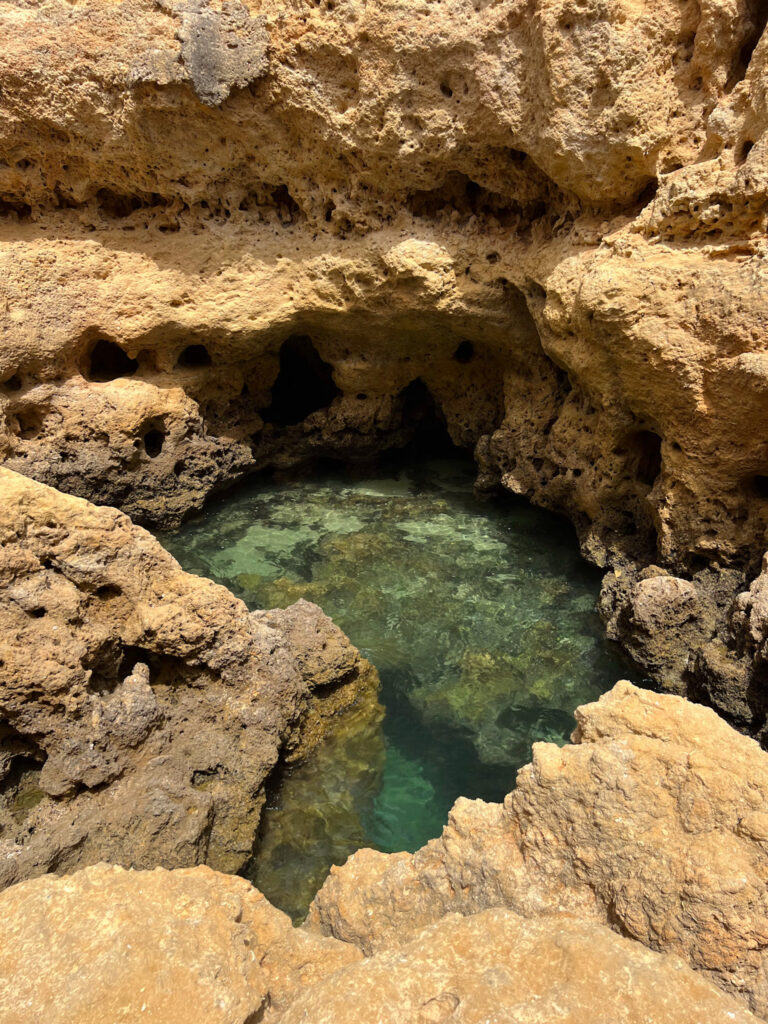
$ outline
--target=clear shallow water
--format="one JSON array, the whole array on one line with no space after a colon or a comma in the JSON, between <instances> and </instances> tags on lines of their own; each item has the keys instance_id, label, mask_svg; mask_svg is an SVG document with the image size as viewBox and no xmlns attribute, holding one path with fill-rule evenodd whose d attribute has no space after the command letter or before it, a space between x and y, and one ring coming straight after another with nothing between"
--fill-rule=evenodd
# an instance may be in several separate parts
<instances>
[{"instance_id":1,"label":"clear shallow water","mask_svg":"<svg viewBox=\"0 0 768 1024\"><path fill-rule=\"evenodd\" d=\"M514 785L516 770L529 760L532 741L565 742L574 726L572 711L579 704L595 699L627 672L627 665L603 638L595 607L601 575L581 560L571 527L553 516L512 499L486 503L473 496L473 464L457 459L395 466L373 479L356 479L339 472L286 482L253 482L222 499L179 530L159 538L186 569L225 584L252 608L286 606L302 596L321 605L380 671L385 718L359 708L309 763L285 772L265 811L258 852L248 873L268 897L299 917L332 863L340 863L362 844L388 851L413 850L439 834L451 804L460 795L499 801Z\"/></svg>"}]
</instances>

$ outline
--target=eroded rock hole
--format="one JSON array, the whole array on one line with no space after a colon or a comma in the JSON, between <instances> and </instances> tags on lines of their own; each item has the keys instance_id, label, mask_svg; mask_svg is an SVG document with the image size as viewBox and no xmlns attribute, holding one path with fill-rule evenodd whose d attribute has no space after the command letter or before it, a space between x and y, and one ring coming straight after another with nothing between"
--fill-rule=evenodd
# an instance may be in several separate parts
<instances>
[{"instance_id":1,"label":"eroded rock hole","mask_svg":"<svg viewBox=\"0 0 768 1024\"><path fill-rule=\"evenodd\" d=\"M16 417L18 424L18 436L23 440L31 440L39 436L42 430L43 424L43 420L42 416L38 411L29 408L17 412Z\"/></svg>"},{"instance_id":2,"label":"eroded rock hole","mask_svg":"<svg viewBox=\"0 0 768 1024\"><path fill-rule=\"evenodd\" d=\"M142 438L144 449L149 458L156 458L161 454L164 445L166 434L163 428L159 425L152 425L143 433Z\"/></svg>"},{"instance_id":3,"label":"eroded rock hole","mask_svg":"<svg viewBox=\"0 0 768 1024\"><path fill-rule=\"evenodd\" d=\"M272 200L276 207L281 220L285 224L294 223L302 217L302 212L299 205L290 193L286 185L280 185L272 191Z\"/></svg>"},{"instance_id":4,"label":"eroded rock hole","mask_svg":"<svg viewBox=\"0 0 768 1024\"><path fill-rule=\"evenodd\" d=\"M119 640L111 638L104 641L86 655L82 661L82 666L89 674L87 685L90 691L103 695L113 692L124 677L121 671L123 655L123 647Z\"/></svg>"},{"instance_id":5,"label":"eroded rock hole","mask_svg":"<svg viewBox=\"0 0 768 1024\"><path fill-rule=\"evenodd\" d=\"M138 361L129 357L125 351L116 343L107 339L99 339L92 347L88 356L86 375L89 380L95 382L106 382L133 375L138 368Z\"/></svg>"},{"instance_id":6,"label":"eroded rock hole","mask_svg":"<svg viewBox=\"0 0 768 1024\"><path fill-rule=\"evenodd\" d=\"M753 477L751 482L754 493L761 499L768 499L768 475L758 474Z\"/></svg>"},{"instance_id":7,"label":"eroded rock hole","mask_svg":"<svg viewBox=\"0 0 768 1024\"><path fill-rule=\"evenodd\" d=\"M300 423L312 413L325 408L341 393L334 383L332 366L321 358L309 337L294 335L285 340L280 350L280 369L271 393L271 405L260 412L264 422L279 426L288 426Z\"/></svg>"},{"instance_id":8,"label":"eroded rock hole","mask_svg":"<svg viewBox=\"0 0 768 1024\"><path fill-rule=\"evenodd\" d=\"M408 437L408 445L412 456L418 458L456 454L456 449L450 437L443 412L427 385L421 378L417 378L404 388L397 397L401 407L402 425Z\"/></svg>"},{"instance_id":9,"label":"eroded rock hole","mask_svg":"<svg viewBox=\"0 0 768 1024\"><path fill-rule=\"evenodd\" d=\"M741 44L735 54L728 79L725 88L726 93L732 91L738 83L744 79L748 70L753 53L768 23L768 0L748 0L747 9L749 19L745 33L742 37Z\"/></svg>"},{"instance_id":10,"label":"eroded rock hole","mask_svg":"<svg viewBox=\"0 0 768 1024\"><path fill-rule=\"evenodd\" d=\"M109 218L118 219L123 219L142 208L146 204L139 196L122 194L109 189L103 188L96 193L96 199L102 213Z\"/></svg>"},{"instance_id":11,"label":"eroded rock hole","mask_svg":"<svg viewBox=\"0 0 768 1024\"><path fill-rule=\"evenodd\" d=\"M16 823L21 824L34 807L46 796L39 786L40 773L48 756L32 738L23 735L10 725L5 724L0 727L0 802Z\"/></svg>"},{"instance_id":12,"label":"eroded rock hole","mask_svg":"<svg viewBox=\"0 0 768 1024\"><path fill-rule=\"evenodd\" d=\"M627 439L630 460L633 465L634 476L642 484L652 487L662 470L661 443L661 437L649 430L640 430L630 435Z\"/></svg>"},{"instance_id":13,"label":"eroded rock hole","mask_svg":"<svg viewBox=\"0 0 768 1024\"><path fill-rule=\"evenodd\" d=\"M514 201L487 189L460 172L450 172L442 185L434 189L416 191L407 197L406 206L414 216L432 218L439 214L456 212L463 217L469 217L473 215L494 216L503 227L517 222L523 213L523 207Z\"/></svg>"},{"instance_id":14,"label":"eroded rock hole","mask_svg":"<svg viewBox=\"0 0 768 1024\"><path fill-rule=\"evenodd\" d=\"M178 367L193 368L206 367L212 365L212 360L209 352L206 346L202 344L192 344L183 349L178 358L177 363Z\"/></svg>"},{"instance_id":15,"label":"eroded rock hole","mask_svg":"<svg viewBox=\"0 0 768 1024\"><path fill-rule=\"evenodd\" d=\"M458 346L453 354L453 359L460 364L467 364L474 358L474 346L472 342L468 340L463 340Z\"/></svg>"}]
</instances>

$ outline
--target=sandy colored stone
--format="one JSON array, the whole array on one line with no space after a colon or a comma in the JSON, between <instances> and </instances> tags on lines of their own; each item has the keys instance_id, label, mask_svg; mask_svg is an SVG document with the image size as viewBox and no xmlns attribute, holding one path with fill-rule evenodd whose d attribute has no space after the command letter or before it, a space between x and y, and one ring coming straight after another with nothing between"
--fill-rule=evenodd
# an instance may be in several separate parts
<instances>
[{"instance_id":1,"label":"sandy colored stone","mask_svg":"<svg viewBox=\"0 0 768 1024\"><path fill-rule=\"evenodd\" d=\"M134 872L101 863L60 879L50 875L14 886L0 895L0 1016L5 1024L28 1024L40 1020L52 1024L110 1024L137 1020L166 1024L194 1020L204 1024L250 1024L255 1020L274 1020L300 989L361 958L356 948L328 939L319 939L294 930L289 920L244 879L216 873L207 868Z\"/></svg>"},{"instance_id":2,"label":"sandy colored stone","mask_svg":"<svg viewBox=\"0 0 768 1024\"><path fill-rule=\"evenodd\" d=\"M758 1019L675 957L658 955L600 925L556 915L538 920L525 920L508 910L494 909L463 918L450 913L403 946L346 967L299 994L281 1018L283 1024L434 1024L445 1021L457 1024L637 1024L745 1024Z\"/></svg>"},{"instance_id":3,"label":"sandy colored stone","mask_svg":"<svg viewBox=\"0 0 768 1024\"><path fill-rule=\"evenodd\" d=\"M518 773L517 786L502 805L459 799L441 836L413 854L386 855L362 849L341 868L334 868L310 909L309 926L357 944L367 955L407 938L450 911L471 914L490 907L507 907L528 918L566 911L579 918L606 924L656 950L678 954L764 1017L768 1011L768 963L763 952L768 936L768 827L764 810L768 796L768 759L755 742L738 734L713 712L676 697L656 695L623 682L594 704L578 709L574 746L535 743L533 761Z\"/></svg>"},{"instance_id":4,"label":"sandy colored stone","mask_svg":"<svg viewBox=\"0 0 768 1024\"><path fill-rule=\"evenodd\" d=\"M430 388L455 443L476 450L482 478L570 515L588 555L602 565L618 551L684 568L694 558L756 562L765 547L768 507L759 490L767 468L764 346L765 60L759 12L743 0L706 6L661 0L646 5L586 3L575 13L555 0L385 4L182 3L127 0L108 5L47 0L6 6L0 14L6 44L0 65L0 307L1 455L12 468L76 494L119 506L141 522L174 523L215 489L256 468L319 456L366 458L411 436L402 390L419 378ZM311 337L340 394L289 429L264 424L282 341L294 334ZM113 380L92 380L88 354L99 338L118 343L139 365ZM206 346L211 364L178 364L189 344Z\"/></svg>"},{"instance_id":5,"label":"sandy colored stone","mask_svg":"<svg viewBox=\"0 0 768 1024\"><path fill-rule=\"evenodd\" d=\"M6 885L46 870L68 870L104 859L139 867L180 867L206 861L221 870L238 871L250 858L264 798L263 784L283 753L295 757L318 742L329 719L365 695L372 717L378 722L377 674L318 607L302 600L283 612L253 613L223 587L184 572L155 539L115 509L97 507L0 468L0 672L0 775L4 781L0 813L0 882ZM318 710L325 694L330 708Z\"/></svg>"}]
</instances>

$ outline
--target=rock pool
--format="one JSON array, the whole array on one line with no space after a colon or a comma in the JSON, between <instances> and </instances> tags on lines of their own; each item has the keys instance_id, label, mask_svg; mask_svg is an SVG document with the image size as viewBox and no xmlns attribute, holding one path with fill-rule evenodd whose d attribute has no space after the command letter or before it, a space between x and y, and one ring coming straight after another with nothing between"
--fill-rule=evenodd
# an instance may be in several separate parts
<instances>
[{"instance_id":1,"label":"rock pool","mask_svg":"<svg viewBox=\"0 0 768 1024\"><path fill-rule=\"evenodd\" d=\"M386 851L414 850L439 833L451 804L459 795L499 800L514 786L516 770L529 759L532 741L564 742L573 728L573 708L597 697L628 672L627 664L604 638L595 608L601 574L581 559L572 529L564 521L515 499L481 500L473 492L473 463L459 459L391 462L367 480L336 469L285 482L258 479L219 500L179 530L159 537L185 569L223 583L253 608L285 606L302 597L320 604L380 671L385 717L354 713L307 763L284 771L272 791L249 876L274 903L299 918L330 867L364 844Z\"/></svg>"}]
</instances>

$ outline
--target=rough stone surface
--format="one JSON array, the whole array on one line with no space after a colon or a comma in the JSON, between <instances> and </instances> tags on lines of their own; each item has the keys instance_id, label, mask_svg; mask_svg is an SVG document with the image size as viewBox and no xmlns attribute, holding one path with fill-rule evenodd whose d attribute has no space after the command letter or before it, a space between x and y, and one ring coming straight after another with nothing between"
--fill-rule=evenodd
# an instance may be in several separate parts
<instances>
[{"instance_id":1,"label":"rough stone surface","mask_svg":"<svg viewBox=\"0 0 768 1024\"><path fill-rule=\"evenodd\" d=\"M756 742L738 734L713 712L673 696L660 696L623 682L597 702L579 709L573 747L535 744L533 762L519 772L517 786L502 805L459 799L441 836L412 855L360 851L341 868L334 868L310 909L309 926L355 943L367 954L402 941L449 912L472 913L502 905L528 918L563 912L607 925L655 950L677 953L733 994L743 997L758 1015L768 1015L768 887L768 826L764 810L768 796L768 762Z\"/></svg>"},{"instance_id":2,"label":"rough stone surface","mask_svg":"<svg viewBox=\"0 0 768 1024\"><path fill-rule=\"evenodd\" d=\"M467 917L449 914L403 946L346 967L298 995L281 1018L282 1024L458 1024L556 1024L704 1024L745 1024L758 1019L675 957L662 957L600 925L554 916L530 922L507 910L495 909Z\"/></svg>"},{"instance_id":3,"label":"rough stone surface","mask_svg":"<svg viewBox=\"0 0 768 1024\"><path fill-rule=\"evenodd\" d=\"M168 871L134 872L101 863L61 879L50 876L21 883L0 895L0 1016L5 1024L25 1024L44 1020L48 1024L110 1024L136 1020L165 1024L194 1020L204 1024L243 1024L276 1020L297 993L330 973L361 958L355 947L293 930L290 921L244 879L218 874L205 867Z\"/></svg>"},{"instance_id":4,"label":"rough stone surface","mask_svg":"<svg viewBox=\"0 0 768 1024\"><path fill-rule=\"evenodd\" d=\"M298 758L316 744L330 718L361 699L371 704L371 714L378 717L376 673L318 607L304 602L274 613L252 613L223 587L185 573L155 539L115 509L98 508L0 468L0 713L2 717L0 740L0 882L5 885L46 870L69 870L104 858L130 866L183 866L203 862L234 872L249 860L264 799L263 784L282 753Z\"/></svg>"},{"instance_id":5,"label":"rough stone surface","mask_svg":"<svg viewBox=\"0 0 768 1024\"><path fill-rule=\"evenodd\" d=\"M456 443L476 450L484 485L497 483L572 516L587 554L602 565L618 550L681 569L698 559L756 562L765 547L768 506L763 495L768 458L765 424L764 96L762 12L745 0L709 5L658 0L646 5L585 3L576 12L557 0L429 3L330 4L126 0L113 4L46 0L4 6L0 66L0 307L1 455L13 469L159 524L177 521L215 488L258 466L329 454L360 458L407 439L419 414L403 391L418 378L429 388ZM332 372L334 391L294 421L272 406L281 344L292 336L309 337ZM110 340L135 361L106 369L92 366L93 347ZM319 363L303 368L315 385Z\"/></svg>"}]
</instances>

